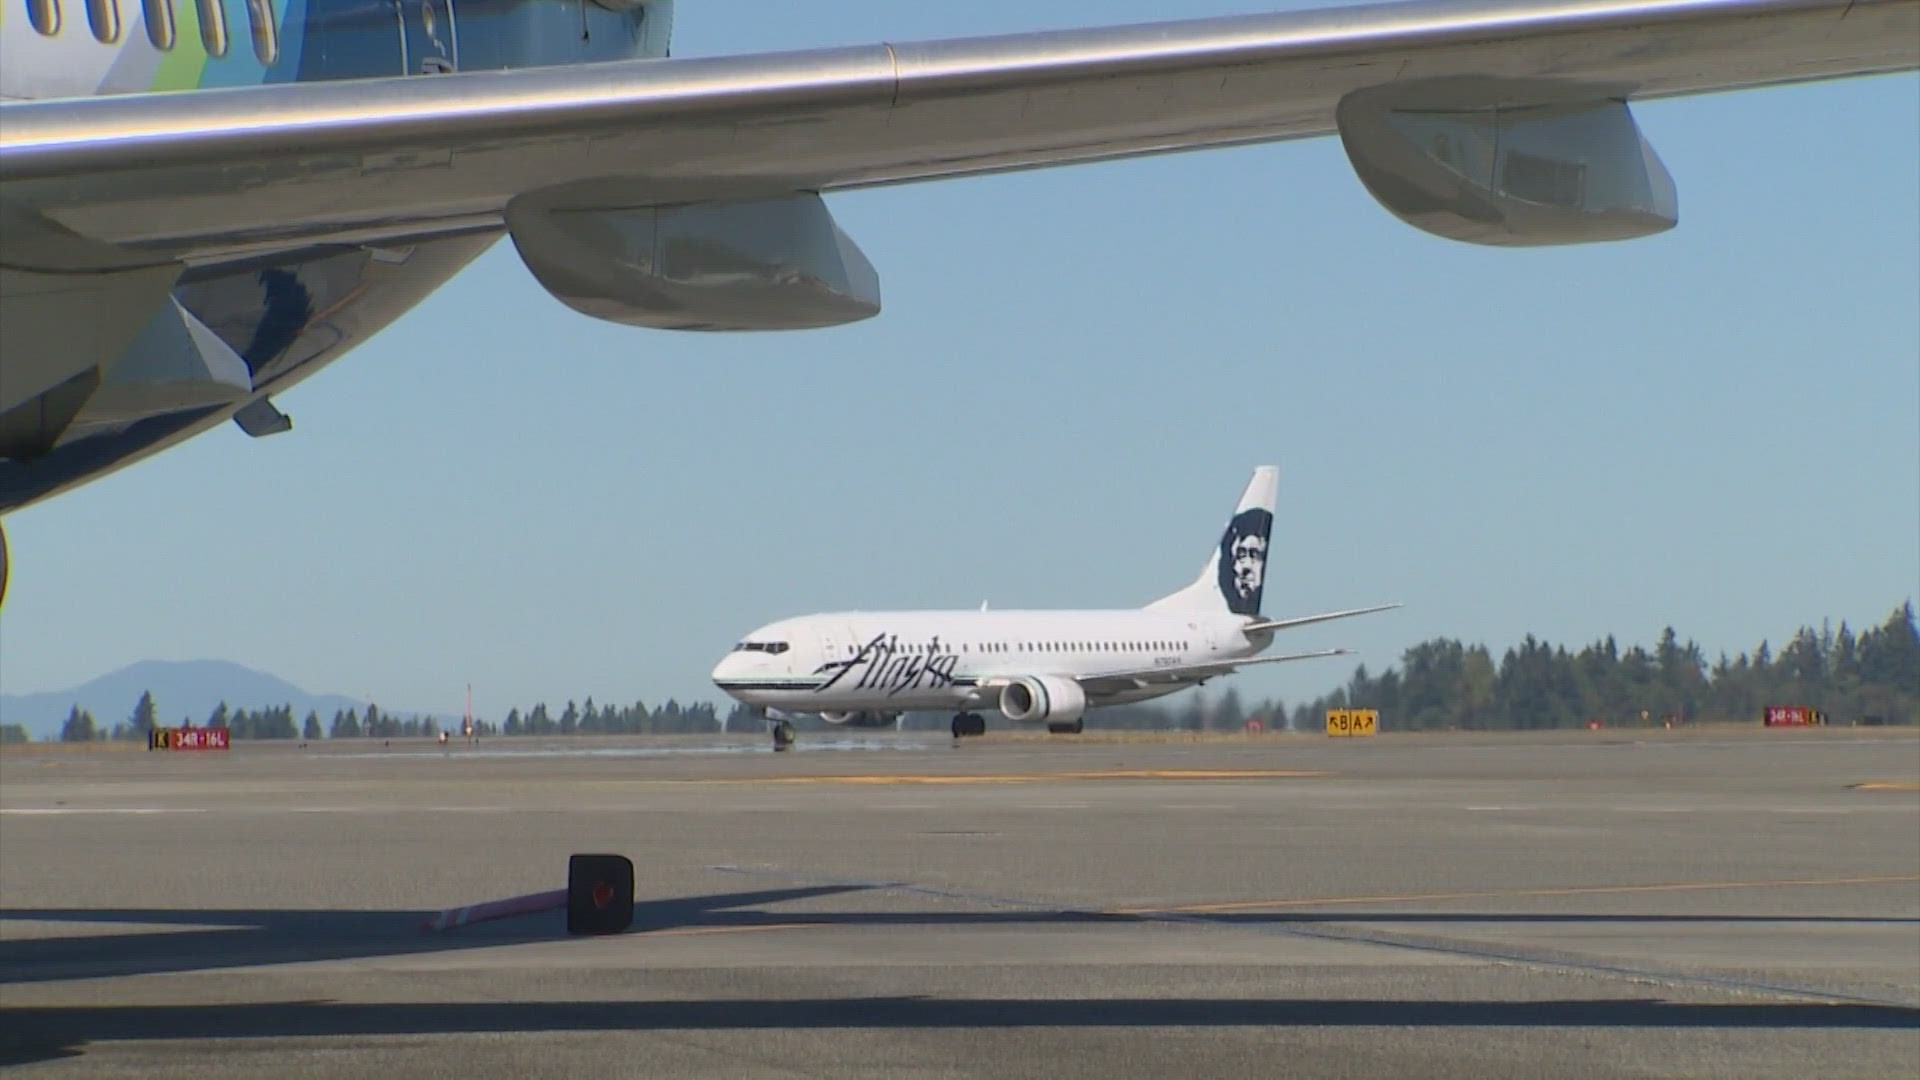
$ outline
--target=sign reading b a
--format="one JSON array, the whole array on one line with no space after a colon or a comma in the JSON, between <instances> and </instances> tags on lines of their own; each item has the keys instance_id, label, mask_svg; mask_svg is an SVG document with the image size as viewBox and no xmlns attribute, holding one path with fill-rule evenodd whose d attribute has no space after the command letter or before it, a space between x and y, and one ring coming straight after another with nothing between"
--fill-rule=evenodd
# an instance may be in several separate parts
<instances>
[{"instance_id":1,"label":"sign reading b a","mask_svg":"<svg viewBox=\"0 0 1920 1080\"><path fill-rule=\"evenodd\" d=\"M1326 733L1331 737L1371 737L1377 734L1379 710L1367 709L1334 709L1326 712Z\"/></svg>"}]
</instances>

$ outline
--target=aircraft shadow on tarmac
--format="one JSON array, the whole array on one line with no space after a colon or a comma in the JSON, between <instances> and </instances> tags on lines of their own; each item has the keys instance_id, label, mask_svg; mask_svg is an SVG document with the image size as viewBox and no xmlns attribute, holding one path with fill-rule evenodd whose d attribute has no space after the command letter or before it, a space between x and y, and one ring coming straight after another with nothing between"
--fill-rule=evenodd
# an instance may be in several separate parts
<instances>
[{"instance_id":1,"label":"aircraft shadow on tarmac","mask_svg":"<svg viewBox=\"0 0 1920 1080\"><path fill-rule=\"evenodd\" d=\"M1202 1026L1411 1026L1920 1029L1920 1009L1890 1004L1773 1001L1709 1003L1655 1000L1433 1001L1273 999L965 999L886 997L694 1001L616 1001L389 1003L301 1001L206 1005L0 1008L0 1067L74 1056L88 1043L102 1041L672 1029L951 1028ZM0 918L62 922L147 924L163 928L67 938L14 938L0 943L0 984L223 969L497 947L565 938L559 916L534 916L434 933L422 932L420 911L7 909ZM980 911L765 911L767 906L867 891L874 885L825 885L749 891L643 902L630 932L804 924L852 927L929 927L1159 922L1158 917L1040 909ZM1381 923L1636 923L1751 922L1854 924L1920 923L1916 920L1820 916L1336 913L1209 913L1202 921L1230 926Z\"/></svg>"},{"instance_id":2,"label":"aircraft shadow on tarmac","mask_svg":"<svg viewBox=\"0 0 1920 1080\"><path fill-rule=\"evenodd\" d=\"M83 924L136 924L126 932L0 939L0 986L81 978L106 978L449 952L567 939L560 913L526 916L436 932L421 930L428 911L263 909L237 910L0 908L0 919ZM1581 913L1233 912L1135 914L1033 907L979 911L925 910L763 910L777 904L888 889L884 884L820 884L637 902L631 933L804 925L835 927L975 927L1178 922L1230 927L1389 926L1393 924L1669 924L1920 925L1920 919L1831 915L1611 914Z\"/></svg>"},{"instance_id":3,"label":"aircraft shadow on tarmac","mask_svg":"<svg viewBox=\"0 0 1920 1080\"><path fill-rule=\"evenodd\" d=\"M761 1031L820 1029L963 1029L1189 1027L1406 1027L1910 1030L1920 1028L1920 1010L1893 1005L1798 1002L1681 1002L1653 999L1484 1000L1365 1000L1189 998L971 999L912 997L727 999L708 1001L566 1001L417 1003L308 1001L168 1006L50 1007L0 1009L0 1067L78 1056L90 1042L197 1040L670 1030Z\"/></svg>"}]
</instances>

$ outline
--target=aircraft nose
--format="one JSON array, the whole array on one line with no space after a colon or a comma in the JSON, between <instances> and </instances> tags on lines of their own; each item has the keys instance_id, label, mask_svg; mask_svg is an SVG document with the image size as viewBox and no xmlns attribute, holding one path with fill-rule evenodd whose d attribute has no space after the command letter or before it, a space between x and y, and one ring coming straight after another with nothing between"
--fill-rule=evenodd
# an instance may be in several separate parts
<instances>
[{"instance_id":1,"label":"aircraft nose","mask_svg":"<svg viewBox=\"0 0 1920 1080\"><path fill-rule=\"evenodd\" d=\"M739 657L737 653L729 653L721 658L711 671L711 680L718 685L728 680L730 676L738 670L738 663Z\"/></svg>"}]
</instances>

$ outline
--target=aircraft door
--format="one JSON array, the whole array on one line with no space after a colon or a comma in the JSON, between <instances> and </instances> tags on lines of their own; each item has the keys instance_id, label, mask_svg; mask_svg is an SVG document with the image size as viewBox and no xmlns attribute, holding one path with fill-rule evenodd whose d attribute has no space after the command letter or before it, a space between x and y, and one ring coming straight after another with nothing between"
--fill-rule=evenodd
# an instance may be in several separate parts
<instances>
[{"instance_id":1,"label":"aircraft door","mask_svg":"<svg viewBox=\"0 0 1920 1080\"><path fill-rule=\"evenodd\" d=\"M820 660L817 666L833 663L844 659L841 637L832 628L822 629L819 636Z\"/></svg>"},{"instance_id":2,"label":"aircraft door","mask_svg":"<svg viewBox=\"0 0 1920 1080\"><path fill-rule=\"evenodd\" d=\"M406 73L411 75L448 73L458 69L458 40L454 0L394 0L400 9L402 44L406 59Z\"/></svg>"}]
</instances>

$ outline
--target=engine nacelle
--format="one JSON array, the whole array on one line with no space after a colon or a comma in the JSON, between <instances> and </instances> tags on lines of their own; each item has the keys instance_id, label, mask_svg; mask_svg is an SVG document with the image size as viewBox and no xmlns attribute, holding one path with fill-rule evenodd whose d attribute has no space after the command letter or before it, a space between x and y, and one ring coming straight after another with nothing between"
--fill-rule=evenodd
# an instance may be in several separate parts
<instances>
[{"instance_id":1,"label":"engine nacelle","mask_svg":"<svg viewBox=\"0 0 1920 1080\"><path fill-rule=\"evenodd\" d=\"M830 724L860 728L872 728L889 727L896 723L898 715L871 711L840 711L819 713L823 720Z\"/></svg>"},{"instance_id":2,"label":"engine nacelle","mask_svg":"<svg viewBox=\"0 0 1920 1080\"><path fill-rule=\"evenodd\" d=\"M1349 94L1336 109L1339 132L1353 169L1379 203L1406 223L1443 238L1494 246L1542 246L1631 239L1665 231L1677 224L1677 194L1670 174L1638 128L1624 99L1601 96L1595 88L1565 86L1542 81L1463 78L1391 85Z\"/></svg>"},{"instance_id":3,"label":"engine nacelle","mask_svg":"<svg viewBox=\"0 0 1920 1080\"><path fill-rule=\"evenodd\" d=\"M1028 676L1016 679L1002 687L999 699L999 712L1010 721L1026 723L1072 724L1083 717L1088 707L1084 689L1075 680L1054 676Z\"/></svg>"},{"instance_id":4,"label":"engine nacelle","mask_svg":"<svg viewBox=\"0 0 1920 1080\"><path fill-rule=\"evenodd\" d=\"M840 229L817 194L802 194L772 199L665 207L583 208L552 204L562 195L534 195L509 205L505 219L524 264L556 299L589 316L626 325L680 330L786 330L834 326L873 317L881 308L878 274L854 242Z\"/></svg>"}]
</instances>

